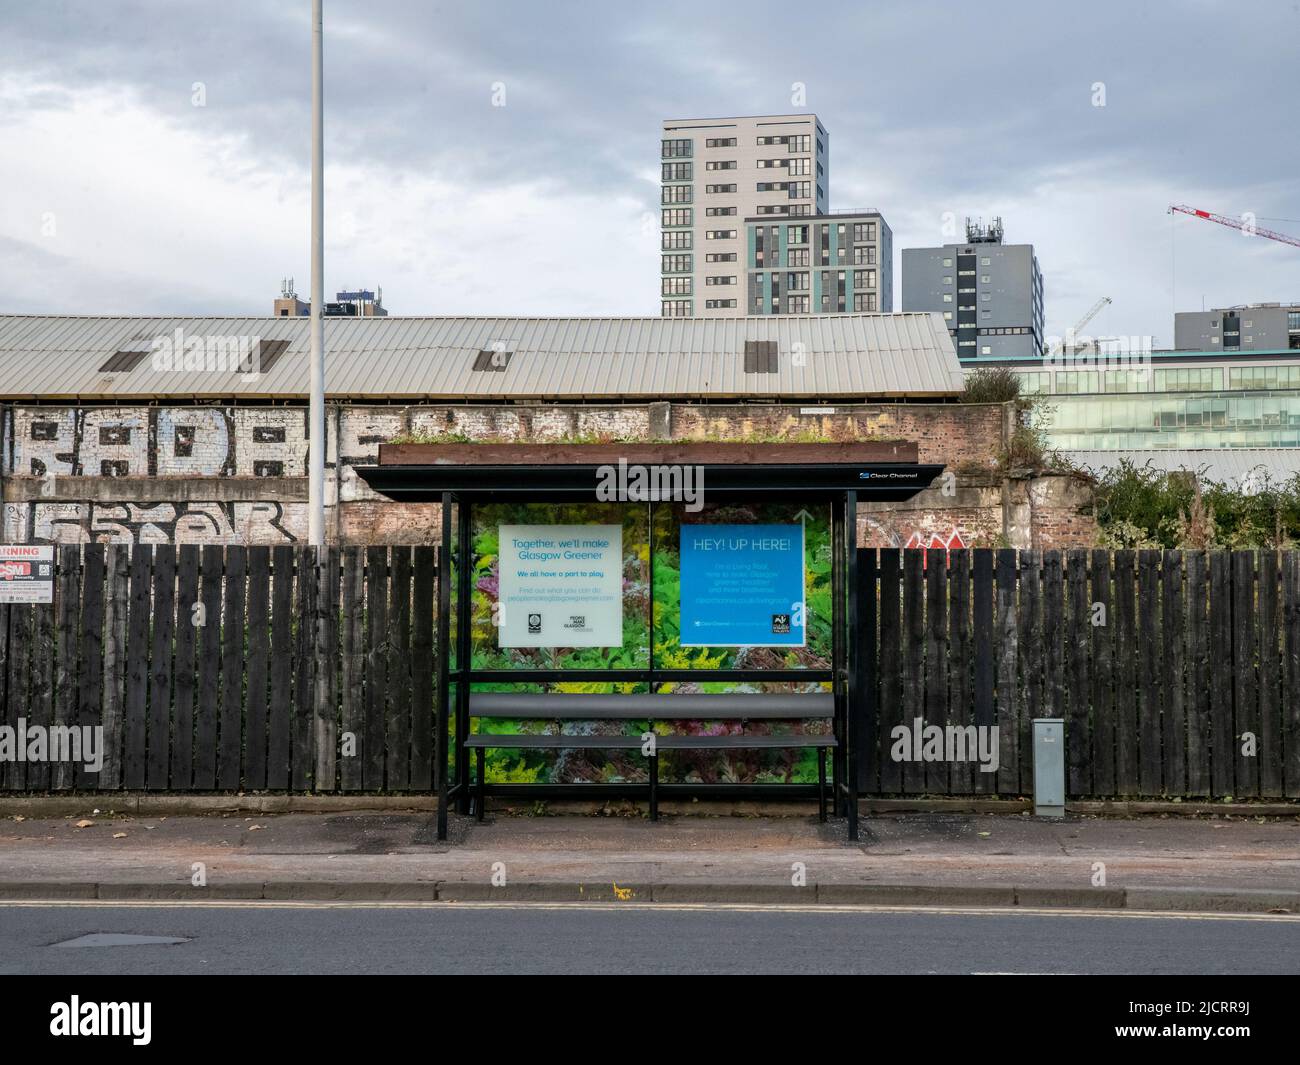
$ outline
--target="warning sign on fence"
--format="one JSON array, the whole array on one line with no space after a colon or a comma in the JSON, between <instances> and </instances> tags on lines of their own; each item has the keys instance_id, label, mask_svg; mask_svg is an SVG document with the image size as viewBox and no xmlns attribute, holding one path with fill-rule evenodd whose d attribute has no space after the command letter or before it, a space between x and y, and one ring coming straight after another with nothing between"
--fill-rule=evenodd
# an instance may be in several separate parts
<instances>
[{"instance_id":1,"label":"warning sign on fence","mask_svg":"<svg viewBox=\"0 0 1300 1065\"><path fill-rule=\"evenodd\" d=\"M53 603L54 566L54 548L50 546L24 545L0 545L0 603Z\"/></svg>"}]
</instances>

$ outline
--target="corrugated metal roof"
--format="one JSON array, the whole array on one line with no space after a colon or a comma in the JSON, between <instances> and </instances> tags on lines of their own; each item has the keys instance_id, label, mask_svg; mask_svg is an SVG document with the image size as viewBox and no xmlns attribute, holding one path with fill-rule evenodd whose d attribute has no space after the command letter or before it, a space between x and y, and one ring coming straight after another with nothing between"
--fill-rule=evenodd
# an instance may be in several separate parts
<instances>
[{"instance_id":1,"label":"corrugated metal roof","mask_svg":"<svg viewBox=\"0 0 1300 1065\"><path fill-rule=\"evenodd\" d=\"M938 397L960 392L964 380L950 336L938 315L923 313L863 315L761 316L742 318L533 318L401 317L325 320L328 394L360 398L578 399L704 397ZM34 316L0 316L0 399L191 397L304 398L309 390L309 322L306 318ZM239 337L288 342L288 348L266 373L255 375L219 370L157 368L149 357L127 372L107 373L100 369L117 351L150 350L157 337L174 337L179 328L182 339ZM743 372L746 340L775 340L780 354L778 374ZM475 356L498 345L514 353L504 371L472 371Z\"/></svg>"},{"instance_id":2,"label":"corrugated metal roof","mask_svg":"<svg viewBox=\"0 0 1300 1065\"><path fill-rule=\"evenodd\" d=\"M1284 481L1300 473L1300 448L1221 448L1184 450L1086 450L1063 452L1065 456L1080 467L1098 473L1117 467L1124 458L1139 468L1147 467L1164 472L1185 471L1198 474L1209 480L1236 485L1251 477L1257 481L1264 473L1273 481Z\"/></svg>"}]
</instances>

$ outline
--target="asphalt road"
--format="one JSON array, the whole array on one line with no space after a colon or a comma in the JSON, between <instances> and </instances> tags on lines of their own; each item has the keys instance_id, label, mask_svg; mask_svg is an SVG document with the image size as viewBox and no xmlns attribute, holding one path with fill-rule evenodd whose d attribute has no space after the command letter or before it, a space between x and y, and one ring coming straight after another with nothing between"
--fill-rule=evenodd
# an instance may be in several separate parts
<instances>
[{"instance_id":1,"label":"asphalt road","mask_svg":"<svg viewBox=\"0 0 1300 1065\"><path fill-rule=\"evenodd\" d=\"M1293 974L1300 970L1300 918L1196 915L1175 916L987 911L947 911L654 905L573 906L439 903L407 906L309 903L219 905L195 904L0 904L0 974L379 973L905 973ZM120 934L173 938L185 942L115 944ZM85 945L58 945L88 935Z\"/></svg>"}]
</instances>

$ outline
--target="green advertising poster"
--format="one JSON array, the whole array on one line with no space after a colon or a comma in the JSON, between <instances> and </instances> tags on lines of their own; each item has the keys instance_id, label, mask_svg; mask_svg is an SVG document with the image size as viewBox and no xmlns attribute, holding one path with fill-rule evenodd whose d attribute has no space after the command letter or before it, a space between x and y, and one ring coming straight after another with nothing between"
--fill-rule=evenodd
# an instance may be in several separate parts
<instances>
[{"instance_id":1,"label":"green advertising poster","mask_svg":"<svg viewBox=\"0 0 1300 1065\"><path fill-rule=\"evenodd\" d=\"M474 508L471 611L473 667L508 669L647 669L653 660L656 669L826 669L831 660L831 543L828 507L797 504L710 505L695 513L678 504L656 504L652 530L647 506L622 503L526 504L489 504ZM729 623L717 644L697 643L690 633L683 639L682 621L704 616L699 589L718 576L718 561L705 566L706 584L697 582L688 547L683 603L683 529L706 538L756 538L774 569L758 580L783 602L790 598L790 632L736 638L739 630ZM516 751L500 749L486 755L489 781L562 783L644 781L646 760L614 751ZM707 782L815 782L817 764L812 750L666 752L661 758L661 779ZM489 732L623 733L640 736L648 722L495 720L475 724ZM818 682L736 682L714 679L661 684L660 693L828 690ZM520 682L476 686L476 690L551 692L645 692L647 685L587 680L544 684ZM548 582L565 563L578 572L582 594L530 612L528 599L516 600L520 590L536 605L551 594L530 582ZM590 644L545 632L528 633L529 613L544 613L539 625L549 625L557 606L561 635L575 614L598 641ZM660 733L710 734L740 729L739 722L657 722ZM825 731L830 722L748 722L745 732ZM781 609L766 601L748 611L765 629L782 628ZM614 593L618 611L592 615L591 603ZM564 559L564 551L598 551L601 558ZM561 558L522 558L521 553L560 554Z\"/></svg>"}]
</instances>

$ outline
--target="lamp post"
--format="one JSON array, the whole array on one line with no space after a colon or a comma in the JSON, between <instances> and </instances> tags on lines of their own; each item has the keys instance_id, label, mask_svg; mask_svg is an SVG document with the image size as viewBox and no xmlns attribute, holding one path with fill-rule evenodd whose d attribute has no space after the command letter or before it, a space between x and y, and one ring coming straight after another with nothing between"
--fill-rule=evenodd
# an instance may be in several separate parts
<instances>
[{"instance_id":1,"label":"lamp post","mask_svg":"<svg viewBox=\"0 0 1300 1065\"><path fill-rule=\"evenodd\" d=\"M324 398L324 342L323 327L324 305L323 252L323 95L322 0L312 0L311 251L309 451L308 462L308 538L311 545L319 547L325 544L324 495L325 427Z\"/></svg>"}]
</instances>

